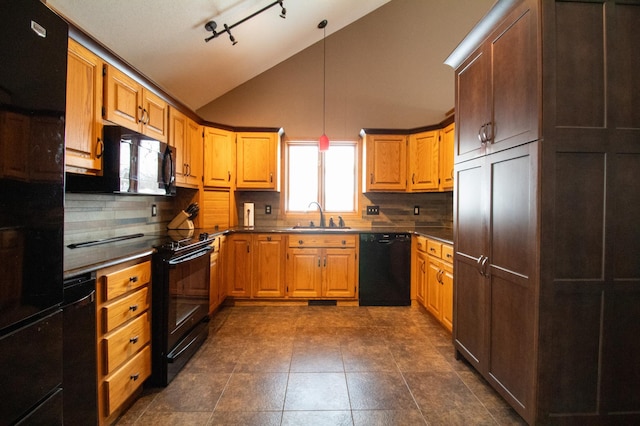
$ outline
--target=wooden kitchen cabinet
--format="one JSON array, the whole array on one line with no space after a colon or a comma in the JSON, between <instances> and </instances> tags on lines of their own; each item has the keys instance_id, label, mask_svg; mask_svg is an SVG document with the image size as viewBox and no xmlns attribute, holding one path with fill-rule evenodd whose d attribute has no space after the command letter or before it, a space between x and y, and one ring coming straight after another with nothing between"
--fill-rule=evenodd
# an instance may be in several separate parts
<instances>
[{"instance_id":1,"label":"wooden kitchen cabinet","mask_svg":"<svg viewBox=\"0 0 640 426\"><path fill-rule=\"evenodd\" d=\"M426 272L425 308L450 331L452 331L453 323L453 267L451 263L453 260L453 250L451 246L435 241L427 239Z\"/></svg>"},{"instance_id":2,"label":"wooden kitchen cabinet","mask_svg":"<svg viewBox=\"0 0 640 426\"><path fill-rule=\"evenodd\" d=\"M288 296L294 298L310 298L351 299L356 297L358 277L357 258L357 239L355 235L299 234L290 234L288 238L286 282Z\"/></svg>"},{"instance_id":3,"label":"wooden kitchen cabinet","mask_svg":"<svg viewBox=\"0 0 640 426\"><path fill-rule=\"evenodd\" d=\"M236 136L234 132L207 126L204 126L204 186L218 188L233 188L235 181L235 140Z\"/></svg>"},{"instance_id":4,"label":"wooden kitchen cabinet","mask_svg":"<svg viewBox=\"0 0 640 426\"><path fill-rule=\"evenodd\" d=\"M169 109L169 144L176 148L176 182L178 186L195 188L199 187L202 178L203 156L203 134L202 127L175 108L170 106Z\"/></svg>"},{"instance_id":5,"label":"wooden kitchen cabinet","mask_svg":"<svg viewBox=\"0 0 640 426\"><path fill-rule=\"evenodd\" d=\"M364 134L364 155L363 164L365 168L363 173L363 177L365 185L365 192L374 191L405 191L407 187L407 136L388 134L384 135L378 134Z\"/></svg>"},{"instance_id":6,"label":"wooden kitchen cabinet","mask_svg":"<svg viewBox=\"0 0 640 426\"><path fill-rule=\"evenodd\" d=\"M236 169L237 177L236 188L240 190L254 189L280 191L280 132L238 132L236 135Z\"/></svg>"},{"instance_id":7,"label":"wooden kitchen cabinet","mask_svg":"<svg viewBox=\"0 0 640 426\"><path fill-rule=\"evenodd\" d=\"M218 307L222 301L221 296L221 285L222 281L220 263L221 263L220 248L220 237L216 237L212 243L212 251L210 255L210 269L209 292L209 314L211 315Z\"/></svg>"},{"instance_id":8,"label":"wooden kitchen cabinet","mask_svg":"<svg viewBox=\"0 0 640 426\"><path fill-rule=\"evenodd\" d=\"M121 263L96 271L97 280L96 285L97 345L98 419L100 425L113 423L126 407L132 396L142 389L142 385L151 373L151 258L147 256L142 258Z\"/></svg>"},{"instance_id":9,"label":"wooden kitchen cabinet","mask_svg":"<svg viewBox=\"0 0 640 426\"><path fill-rule=\"evenodd\" d=\"M285 296L285 246L286 237L282 234L255 234L253 237L254 257L253 262L253 286L252 296L258 298L280 298Z\"/></svg>"},{"instance_id":10,"label":"wooden kitchen cabinet","mask_svg":"<svg viewBox=\"0 0 640 426\"><path fill-rule=\"evenodd\" d=\"M227 292L229 296L241 298L248 298L251 296L252 270L252 259L253 255L251 234L247 233L241 233L239 234L233 234L227 237L226 252L225 256L226 264L226 276Z\"/></svg>"},{"instance_id":11,"label":"wooden kitchen cabinet","mask_svg":"<svg viewBox=\"0 0 640 426\"><path fill-rule=\"evenodd\" d=\"M458 96L455 111L458 128L455 150L456 162L495 152L538 139L539 133L538 113L539 109L538 38L538 21L536 8L531 8L527 2L521 2L487 38L456 70L456 84Z\"/></svg>"},{"instance_id":12,"label":"wooden kitchen cabinet","mask_svg":"<svg viewBox=\"0 0 640 426\"><path fill-rule=\"evenodd\" d=\"M102 137L103 72L104 61L73 39L69 39L68 46L67 79L67 97L65 123L65 155L66 171L76 173L92 175L100 174L102 170L102 156L104 148Z\"/></svg>"},{"instance_id":13,"label":"wooden kitchen cabinet","mask_svg":"<svg viewBox=\"0 0 640 426\"><path fill-rule=\"evenodd\" d=\"M418 303L425 307L426 301L426 271L427 273L426 264L427 256L426 252L427 246L426 241L427 243L426 237L422 236L413 236L412 241L412 280L413 292Z\"/></svg>"},{"instance_id":14,"label":"wooden kitchen cabinet","mask_svg":"<svg viewBox=\"0 0 640 426\"><path fill-rule=\"evenodd\" d=\"M455 123L451 123L443 129L439 131L439 183L439 190L443 192L448 191L452 191L454 187L454 158L455 136Z\"/></svg>"},{"instance_id":15,"label":"wooden kitchen cabinet","mask_svg":"<svg viewBox=\"0 0 640 426\"><path fill-rule=\"evenodd\" d=\"M161 98L123 72L111 65L105 64L104 69L105 80L103 93L105 106L104 119L163 142L168 142L168 104Z\"/></svg>"},{"instance_id":16,"label":"wooden kitchen cabinet","mask_svg":"<svg viewBox=\"0 0 640 426\"><path fill-rule=\"evenodd\" d=\"M409 166L407 187L407 191L412 192L438 191L439 187L439 140L440 132L437 130L433 130L409 135L409 153L408 162Z\"/></svg>"}]
</instances>

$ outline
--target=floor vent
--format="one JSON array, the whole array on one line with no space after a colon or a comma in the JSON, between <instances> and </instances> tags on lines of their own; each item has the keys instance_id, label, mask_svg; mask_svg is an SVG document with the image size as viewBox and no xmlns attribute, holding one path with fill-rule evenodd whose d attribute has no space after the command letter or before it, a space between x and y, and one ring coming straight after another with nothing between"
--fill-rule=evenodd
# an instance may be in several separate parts
<instances>
[{"instance_id":1,"label":"floor vent","mask_svg":"<svg viewBox=\"0 0 640 426\"><path fill-rule=\"evenodd\" d=\"M309 306L337 306L337 300L309 300L308 303Z\"/></svg>"}]
</instances>

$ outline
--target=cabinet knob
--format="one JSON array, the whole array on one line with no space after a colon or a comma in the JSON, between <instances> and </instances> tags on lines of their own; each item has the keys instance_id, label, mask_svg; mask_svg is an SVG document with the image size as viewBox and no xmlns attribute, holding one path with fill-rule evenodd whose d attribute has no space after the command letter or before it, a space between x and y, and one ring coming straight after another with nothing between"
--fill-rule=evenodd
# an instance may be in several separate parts
<instances>
[{"instance_id":1,"label":"cabinet knob","mask_svg":"<svg viewBox=\"0 0 640 426\"><path fill-rule=\"evenodd\" d=\"M299 245L303 245L303 240L299 240L298 243Z\"/></svg>"},{"instance_id":2,"label":"cabinet knob","mask_svg":"<svg viewBox=\"0 0 640 426\"><path fill-rule=\"evenodd\" d=\"M138 277L136 276L132 276L134 277L130 277L129 280L132 283L136 283L138 281Z\"/></svg>"},{"instance_id":3,"label":"cabinet knob","mask_svg":"<svg viewBox=\"0 0 640 426\"><path fill-rule=\"evenodd\" d=\"M139 338L139 336L135 336L135 337L130 338L130 343L135 344L138 342Z\"/></svg>"},{"instance_id":4,"label":"cabinet knob","mask_svg":"<svg viewBox=\"0 0 640 426\"><path fill-rule=\"evenodd\" d=\"M272 241L272 237L271 236L267 236L266 240L267 238L267 241Z\"/></svg>"},{"instance_id":5,"label":"cabinet knob","mask_svg":"<svg viewBox=\"0 0 640 426\"><path fill-rule=\"evenodd\" d=\"M136 373L131 375L130 374L130 379L134 381L137 381L140 375L140 373Z\"/></svg>"},{"instance_id":6,"label":"cabinet knob","mask_svg":"<svg viewBox=\"0 0 640 426\"><path fill-rule=\"evenodd\" d=\"M342 245L346 245L346 240L343 240L341 241Z\"/></svg>"},{"instance_id":7,"label":"cabinet knob","mask_svg":"<svg viewBox=\"0 0 640 426\"><path fill-rule=\"evenodd\" d=\"M134 312L138 309L138 305L131 305L129 308L130 311Z\"/></svg>"}]
</instances>

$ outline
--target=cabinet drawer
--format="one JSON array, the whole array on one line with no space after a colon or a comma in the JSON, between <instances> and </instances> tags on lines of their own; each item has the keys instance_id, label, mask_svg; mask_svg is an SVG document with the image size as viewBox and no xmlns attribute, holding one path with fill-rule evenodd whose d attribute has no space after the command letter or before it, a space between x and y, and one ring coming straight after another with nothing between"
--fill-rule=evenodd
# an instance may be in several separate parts
<instances>
[{"instance_id":1,"label":"cabinet drawer","mask_svg":"<svg viewBox=\"0 0 640 426\"><path fill-rule=\"evenodd\" d=\"M104 276L105 299L109 300L119 296L127 292L140 287L148 283L151 277L151 261L147 261L109 274Z\"/></svg>"},{"instance_id":2,"label":"cabinet drawer","mask_svg":"<svg viewBox=\"0 0 640 426\"><path fill-rule=\"evenodd\" d=\"M428 254L429 254L436 257L441 258L442 248L442 244L435 241L429 240L427 240L427 250Z\"/></svg>"},{"instance_id":3,"label":"cabinet drawer","mask_svg":"<svg viewBox=\"0 0 640 426\"><path fill-rule=\"evenodd\" d=\"M122 324L138 315L149 308L149 297L148 299L149 290L148 286L141 289L116 301L109 303L103 306L103 324L102 328L105 333L111 331Z\"/></svg>"},{"instance_id":4,"label":"cabinet drawer","mask_svg":"<svg viewBox=\"0 0 640 426\"><path fill-rule=\"evenodd\" d=\"M105 379L106 416L110 415L116 409L150 376L151 370L151 354L150 345L146 347L109 378Z\"/></svg>"},{"instance_id":5,"label":"cabinet drawer","mask_svg":"<svg viewBox=\"0 0 640 426\"><path fill-rule=\"evenodd\" d=\"M446 262L453 263L453 247L445 244L443 244L442 247L442 259L446 261Z\"/></svg>"},{"instance_id":6,"label":"cabinet drawer","mask_svg":"<svg viewBox=\"0 0 640 426\"><path fill-rule=\"evenodd\" d=\"M296 247L300 248L307 247L355 247L356 243L356 235L352 234L348 235L337 235L311 234L289 235L289 247Z\"/></svg>"},{"instance_id":7,"label":"cabinet drawer","mask_svg":"<svg viewBox=\"0 0 640 426\"><path fill-rule=\"evenodd\" d=\"M104 366L106 375L124 362L149 342L150 338L150 325L148 313L146 311L144 314L133 320L120 329L109 335L105 336L104 340L105 356Z\"/></svg>"},{"instance_id":8,"label":"cabinet drawer","mask_svg":"<svg viewBox=\"0 0 640 426\"><path fill-rule=\"evenodd\" d=\"M418 251L425 252L426 254L427 250L427 240L425 237L421 236L417 236L416 239L416 247Z\"/></svg>"}]
</instances>

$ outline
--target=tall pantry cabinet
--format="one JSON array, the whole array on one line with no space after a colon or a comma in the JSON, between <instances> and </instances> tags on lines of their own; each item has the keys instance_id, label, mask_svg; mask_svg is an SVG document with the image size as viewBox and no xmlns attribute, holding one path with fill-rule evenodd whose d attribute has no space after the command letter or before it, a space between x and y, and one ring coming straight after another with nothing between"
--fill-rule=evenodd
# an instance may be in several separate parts
<instances>
[{"instance_id":1,"label":"tall pantry cabinet","mask_svg":"<svg viewBox=\"0 0 640 426\"><path fill-rule=\"evenodd\" d=\"M640 66L640 46L635 41L640 23L640 0L555 1L551 0L500 0L445 61L456 70L455 192L454 197L455 249L454 343L457 355L466 358L529 424L631 423L640 421L640 323L638 313L640 302L640 179L640 81L634 77Z\"/></svg>"}]
</instances>

